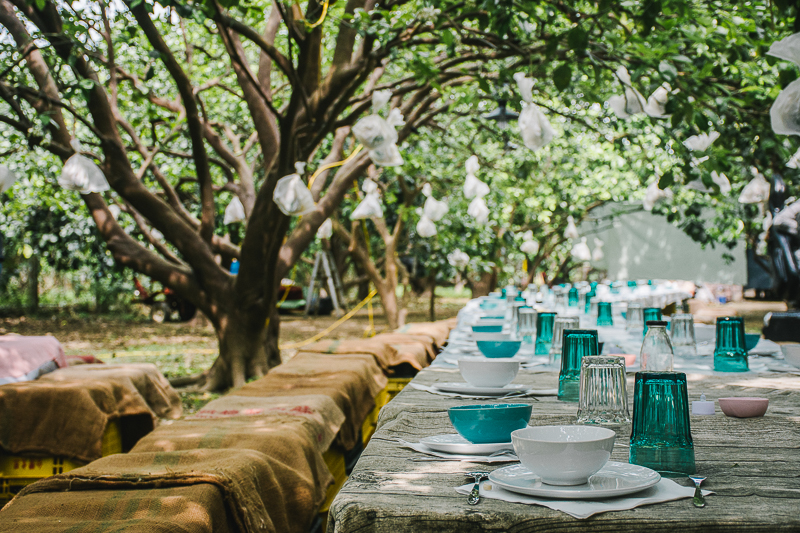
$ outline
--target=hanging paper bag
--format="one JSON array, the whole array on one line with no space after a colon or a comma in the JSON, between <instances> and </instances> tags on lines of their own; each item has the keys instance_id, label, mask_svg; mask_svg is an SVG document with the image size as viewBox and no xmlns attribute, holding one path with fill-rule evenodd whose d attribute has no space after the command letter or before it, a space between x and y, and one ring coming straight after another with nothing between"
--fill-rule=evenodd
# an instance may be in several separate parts
<instances>
[{"instance_id":1,"label":"hanging paper bag","mask_svg":"<svg viewBox=\"0 0 800 533\"><path fill-rule=\"evenodd\" d=\"M565 239L575 239L579 238L579 234L573 217L571 215L566 218L568 223L564 235Z\"/></svg>"},{"instance_id":2,"label":"hanging paper bag","mask_svg":"<svg viewBox=\"0 0 800 533\"><path fill-rule=\"evenodd\" d=\"M58 179L58 184L65 189L77 191L82 194L97 193L106 191L110 188L106 179L100 168L93 162L80 154L81 146L77 140L73 139L70 144L75 152L64 164L61 174Z\"/></svg>"},{"instance_id":3,"label":"hanging paper bag","mask_svg":"<svg viewBox=\"0 0 800 533\"><path fill-rule=\"evenodd\" d=\"M792 82L778 94L770 110L772 129L776 134L789 135L800 135L800 79Z\"/></svg>"},{"instance_id":4,"label":"hanging paper bag","mask_svg":"<svg viewBox=\"0 0 800 533\"><path fill-rule=\"evenodd\" d=\"M525 146L531 150L535 151L547 145L554 138L554 131L548 119L541 110L537 104L529 103L523 109L518 120L518 124Z\"/></svg>"},{"instance_id":5,"label":"hanging paper bag","mask_svg":"<svg viewBox=\"0 0 800 533\"><path fill-rule=\"evenodd\" d=\"M437 235L436 227L433 221L426 216L424 214L417 223L416 228L417 233L420 237L427 238Z\"/></svg>"},{"instance_id":6,"label":"hanging paper bag","mask_svg":"<svg viewBox=\"0 0 800 533\"><path fill-rule=\"evenodd\" d=\"M800 66L800 33L794 33L779 41L774 42L767 53L768 55L792 62L799 66Z\"/></svg>"},{"instance_id":7,"label":"hanging paper bag","mask_svg":"<svg viewBox=\"0 0 800 533\"><path fill-rule=\"evenodd\" d=\"M15 182L17 178L14 172L8 167L4 165L0 165L0 195L12 187Z\"/></svg>"},{"instance_id":8,"label":"hanging paper bag","mask_svg":"<svg viewBox=\"0 0 800 533\"><path fill-rule=\"evenodd\" d=\"M490 190L488 185L471 174L468 174L464 184L464 196L468 199L481 198L489 194Z\"/></svg>"},{"instance_id":9,"label":"hanging paper bag","mask_svg":"<svg viewBox=\"0 0 800 533\"><path fill-rule=\"evenodd\" d=\"M738 199L739 203L748 204L755 204L767 201L769 197L770 189L770 185L762 173L755 171L755 176L743 189Z\"/></svg>"},{"instance_id":10,"label":"hanging paper bag","mask_svg":"<svg viewBox=\"0 0 800 533\"><path fill-rule=\"evenodd\" d=\"M604 242L598 238L594 239L595 248L592 254L592 261L597 262L601 262L604 258L604 254L602 249Z\"/></svg>"},{"instance_id":11,"label":"hanging paper bag","mask_svg":"<svg viewBox=\"0 0 800 533\"><path fill-rule=\"evenodd\" d=\"M490 212L482 196L479 196L472 200L468 207L467 214L475 219L476 222L480 224L485 224L488 220Z\"/></svg>"},{"instance_id":12,"label":"hanging paper bag","mask_svg":"<svg viewBox=\"0 0 800 533\"><path fill-rule=\"evenodd\" d=\"M317 231L316 236L321 239L331 239L333 231L332 221L328 218L322 223Z\"/></svg>"},{"instance_id":13,"label":"hanging paper bag","mask_svg":"<svg viewBox=\"0 0 800 533\"><path fill-rule=\"evenodd\" d=\"M303 215L315 209L315 206L312 195L298 174L291 174L280 179L276 185L273 195L273 199L283 213L289 216L298 216Z\"/></svg>"},{"instance_id":14,"label":"hanging paper bag","mask_svg":"<svg viewBox=\"0 0 800 533\"><path fill-rule=\"evenodd\" d=\"M225 210L223 223L226 225L228 224L245 221L245 213L243 205L238 196L234 196L233 200L228 205Z\"/></svg>"},{"instance_id":15,"label":"hanging paper bag","mask_svg":"<svg viewBox=\"0 0 800 533\"><path fill-rule=\"evenodd\" d=\"M463 269L469 264L470 258L466 253L460 250L456 249L452 253L448 254L447 258L450 265L457 269Z\"/></svg>"},{"instance_id":16,"label":"hanging paper bag","mask_svg":"<svg viewBox=\"0 0 800 533\"><path fill-rule=\"evenodd\" d=\"M576 260L586 262L591 261L592 255L590 250L587 244L587 237L582 237L580 242L576 243L573 247L571 253Z\"/></svg>"},{"instance_id":17,"label":"hanging paper bag","mask_svg":"<svg viewBox=\"0 0 800 533\"><path fill-rule=\"evenodd\" d=\"M377 192L366 194L364 198L354 210L351 215L351 219L355 220L373 218L379 218L383 217L383 210L381 205L379 196Z\"/></svg>"},{"instance_id":18,"label":"hanging paper bag","mask_svg":"<svg viewBox=\"0 0 800 533\"><path fill-rule=\"evenodd\" d=\"M352 131L357 140L369 150L374 150L396 143L398 139L397 133L394 127L378 115L370 115L361 119L353 126Z\"/></svg>"},{"instance_id":19,"label":"hanging paper bag","mask_svg":"<svg viewBox=\"0 0 800 533\"><path fill-rule=\"evenodd\" d=\"M401 166L404 162L396 144L389 144L375 149L369 150L369 156L373 163L379 166L386 167L390 167Z\"/></svg>"}]
</instances>

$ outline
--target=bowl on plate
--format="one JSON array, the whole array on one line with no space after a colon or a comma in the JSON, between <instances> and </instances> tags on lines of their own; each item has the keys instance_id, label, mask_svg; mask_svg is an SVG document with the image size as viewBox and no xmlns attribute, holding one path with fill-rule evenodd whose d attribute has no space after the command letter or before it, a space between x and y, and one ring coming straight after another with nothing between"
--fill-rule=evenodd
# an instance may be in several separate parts
<instances>
[{"instance_id":1,"label":"bowl on plate","mask_svg":"<svg viewBox=\"0 0 800 533\"><path fill-rule=\"evenodd\" d=\"M760 339L760 334L745 334L745 348L748 352L753 349L754 349Z\"/></svg>"},{"instance_id":2,"label":"bowl on plate","mask_svg":"<svg viewBox=\"0 0 800 533\"><path fill-rule=\"evenodd\" d=\"M458 359L459 371L467 382L476 387L504 387L513 381L519 371L520 365L519 361L514 361L499 359L490 359L486 358L474 359L465 359Z\"/></svg>"},{"instance_id":3,"label":"bowl on plate","mask_svg":"<svg viewBox=\"0 0 800 533\"><path fill-rule=\"evenodd\" d=\"M759 417L763 416L767 411L770 399L758 397L730 397L728 398L719 398L718 400L720 407L724 414L730 417L744 418Z\"/></svg>"},{"instance_id":4,"label":"bowl on plate","mask_svg":"<svg viewBox=\"0 0 800 533\"><path fill-rule=\"evenodd\" d=\"M608 461L613 449L616 435L614 431L606 428L590 426L535 426L514 431L511 436L513 447L522 464L532 472L540 477L545 484L567 486L587 483L590 476L599 471Z\"/></svg>"},{"instance_id":5,"label":"bowl on plate","mask_svg":"<svg viewBox=\"0 0 800 533\"><path fill-rule=\"evenodd\" d=\"M800 344L782 344L781 349L784 356L785 361L795 367L800 368Z\"/></svg>"},{"instance_id":6,"label":"bowl on plate","mask_svg":"<svg viewBox=\"0 0 800 533\"><path fill-rule=\"evenodd\" d=\"M521 340L517 340L511 339L510 334L502 333L473 333L473 337L480 352L485 356L489 358L509 358L514 356L519 350L521 346Z\"/></svg>"},{"instance_id":7,"label":"bowl on plate","mask_svg":"<svg viewBox=\"0 0 800 533\"><path fill-rule=\"evenodd\" d=\"M488 315L480 317L479 318L478 324L481 324L485 322L491 322L498 321L505 322L505 316L501 314L502 315Z\"/></svg>"},{"instance_id":8,"label":"bowl on plate","mask_svg":"<svg viewBox=\"0 0 800 533\"><path fill-rule=\"evenodd\" d=\"M493 325L495 324L489 325L478 324L471 327L474 333L501 333L503 328L503 324Z\"/></svg>"},{"instance_id":9,"label":"bowl on plate","mask_svg":"<svg viewBox=\"0 0 800 533\"><path fill-rule=\"evenodd\" d=\"M512 431L527 427L532 411L532 406L528 404L489 404L485 405L465 405L448 408L448 414L453 426L460 435L472 443L498 443L511 442Z\"/></svg>"}]
</instances>

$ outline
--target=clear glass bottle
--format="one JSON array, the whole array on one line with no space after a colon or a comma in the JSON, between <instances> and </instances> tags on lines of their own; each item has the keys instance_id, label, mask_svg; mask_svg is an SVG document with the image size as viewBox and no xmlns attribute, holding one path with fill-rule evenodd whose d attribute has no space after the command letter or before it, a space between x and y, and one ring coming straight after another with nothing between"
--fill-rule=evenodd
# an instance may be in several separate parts
<instances>
[{"instance_id":1,"label":"clear glass bottle","mask_svg":"<svg viewBox=\"0 0 800 533\"><path fill-rule=\"evenodd\" d=\"M674 355L673 348L666 330L667 321L646 321L647 331L642 346L640 354L640 366L642 371L673 371L673 361Z\"/></svg>"}]
</instances>

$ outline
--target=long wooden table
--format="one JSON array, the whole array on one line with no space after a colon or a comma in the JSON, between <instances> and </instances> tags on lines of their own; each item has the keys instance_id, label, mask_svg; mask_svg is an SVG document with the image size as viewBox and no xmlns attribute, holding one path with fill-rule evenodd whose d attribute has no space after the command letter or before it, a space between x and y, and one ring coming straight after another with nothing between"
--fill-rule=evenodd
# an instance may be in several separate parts
<instances>
[{"instance_id":1,"label":"long wooden table","mask_svg":"<svg viewBox=\"0 0 800 533\"><path fill-rule=\"evenodd\" d=\"M605 513L581 520L543 506L519 504L487 499L472 507L454 488L468 482L463 473L477 470L490 471L505 465L442 461L413 461L425 455L403 447L393 439L415 441L424 436L453 432L446 410L455 405L490 403L494 401L450 398L407 387L382 410L377 430L350 477L334 501L329 514L328 533L473 532L612 531L726 532L731 531L800 531L800 376L791 374L689 375L689 400L698 400L702 392L710 399L731 396L760 396L770 398L769 410L764 418L740 419L726 417L717 406L716 416L691 416L698 474L709 477L702 487L717 493L707 498L707 508L696 509L688 499ZM574 424L578 404L561 402L553 397L541 397L538 402L531 399L499 400L534 404L531 425ZM438 382L462 381L457 370L431 368L419 373L414 382L428 385ZM537 388L556 388L558 374L521 371L515 381ZM630 425L620 427L612 461L627 462ZM632 402L632 374L628 377L628 394ZM675 479L682 485L691 486L689 479Z\"/></svg>"}]
</instances>

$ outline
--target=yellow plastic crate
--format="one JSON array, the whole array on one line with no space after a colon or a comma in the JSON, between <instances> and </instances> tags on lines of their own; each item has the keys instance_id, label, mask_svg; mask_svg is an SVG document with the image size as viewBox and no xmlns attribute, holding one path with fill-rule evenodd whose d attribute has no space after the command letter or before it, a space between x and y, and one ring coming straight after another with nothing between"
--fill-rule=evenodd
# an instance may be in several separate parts
<instances>
[{"instance_id":1,"label":"yellow plastic crate","mask_svg":"<svg viewBox=\"0 0 800 533\"><path fill-rule=\"evenodd\" d=\"M334 484L328 489L325 502L320 510L321 513L327 513L336 495L347 480L346 467L345 459L343 453L330 449L323 454L325 462L334 478Z\"/></svg>"},{"instance_id":2,"label":"yellow plastic crate","mask_svg":"<svg viewBox=\"0 0 800 533\"><path fill-rule=\"evenodd\" d=\"M10 455L0 454L0 507L26 486L44 478L70 471L84 465L85 463L61 457L40 457L21 455ZM103 435L101 448L103 456L122 452L122 443L119 422L113 419L108 424Z\"/></svg>"},{"instance_id":3,"label":"yellow plastic crate","mask_svg":"<svg viewBox=\"0 0 800 533\"><path fill-rule=\"evenodd\" d=\"M388 380L387 390L389 394L389 400L393 399L396 396L411 382L413 378L394 378L390 377Z\"/></svg>"}]
</instances>

